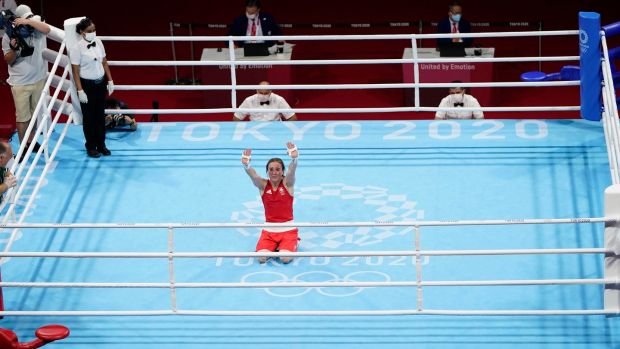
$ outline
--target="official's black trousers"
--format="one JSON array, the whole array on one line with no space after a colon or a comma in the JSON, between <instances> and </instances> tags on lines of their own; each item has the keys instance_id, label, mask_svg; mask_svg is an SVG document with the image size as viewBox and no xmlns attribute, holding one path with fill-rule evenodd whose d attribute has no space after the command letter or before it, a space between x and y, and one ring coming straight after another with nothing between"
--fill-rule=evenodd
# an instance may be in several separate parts
<instances>
[{"instance_id":1,"label":"official's black trousers","mask_svg":"<svg viewBox=\"0 0 620 349\"><path fill-rule=\"evenodd\" d=\"M88 98L88 104L81 103L83 118L83 130L86 142L85 146L87 150L101 149L105 148L105 135L106 131L105 126L105 99L107 91L105 78L97 80L92 80L80 78L82 87Z\"/></svg>"}]
</instances>

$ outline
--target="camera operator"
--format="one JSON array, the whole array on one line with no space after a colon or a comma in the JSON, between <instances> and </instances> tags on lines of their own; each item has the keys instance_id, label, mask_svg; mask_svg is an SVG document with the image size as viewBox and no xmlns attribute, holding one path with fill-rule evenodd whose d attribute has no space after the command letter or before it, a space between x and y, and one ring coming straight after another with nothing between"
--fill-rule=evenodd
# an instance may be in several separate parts
<instances>
[{"instance_id":1,"label":"camera operator","mask_svg":"<svg viewBox=\"0 0 620 349\"><path fill-rule=\"evenodd\" d=\"M0 11L3 11L8 10L12 12L16 10L17 5L15 1L16 0L0 0ZM5 31L3 26L1 27L0 28L0 36L4 35Z\"/></svg>"},{"instance_id":2,"label":"camera operator","mask_svg":"<svg viewBox=\"0 0 620 349\"><path fill-rule=\"evenodd\" d=\"M15 0L0 0L0 13L3 11L10 10L8 11L14 12L17 6ZM0 84L5 85L6 85L7 76L6 73L4 66L0 67ZM4 36L5 30L4 25L0 25L0 37Z\"/></svg>"},{"instance_id":3,"label":"camera operator","mask_svg":"<svg viewBox=\"0 0 620 349\"><path fill-rule=\"evenodd\" d=\"M46 44L45 37L51 30L49 25L38 20L39 16L34 16L29 7L23 4L16 8L13 23L13 38L9 37L8 33L5 33L2 39L2 47L5 61L8 65L9 77L7 81L11 87L16 111L16 125L20 142L24 141L24 136L38 101L40 99L45 82L47 71L47 64L41 56ZM19 30L21 26L30 26L32 30ZM34 131L27 141L28 145L34 138ZM38 144L35 144L34 152L38 150ZM24 31L28 36L24 37Z\"/></svg>"},{"instance_id":4,"label":"camera operator","mask_svg":"<svg viewBox=\"0 0 620 349\"><path fill-rule=\"evenodd\" d=\"M16 5L15 0L0 0L0 12L8 10L14 13L16 8L17 8L17 3ZM4 35L4 26L0 26L0 35Z\"/></svg>"}]
</instances>

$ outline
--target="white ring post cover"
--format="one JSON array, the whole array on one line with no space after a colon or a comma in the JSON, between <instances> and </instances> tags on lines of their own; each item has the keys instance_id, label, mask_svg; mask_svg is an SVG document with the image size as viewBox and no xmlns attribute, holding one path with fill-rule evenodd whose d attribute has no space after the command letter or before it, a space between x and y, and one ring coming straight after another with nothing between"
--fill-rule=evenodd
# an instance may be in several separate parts
<instances>
[{"instance_id":1,"label":"white ring post cover","mask_svg":"<svg viewBox=\"0 0 620 349\"><path fill-rule=\"evenodd\" d=\"M70 49L74 47L80 39L79 33L76 33L76 26L84 17L67 18L64 22L65 40L66 44L67 56L69 56ZM70 88L71 96L71 102L73 109L73 120L74 124L78 125L82 124L83 117L82 116L81 108L77 94L77 91L75 87L75 83L72 83ZM74 78L72 72L71 67L69 67L69 73L72 78L72 82ZM70 66L70 59L69 64Z\"/></svg>"},{"instance_id":2,"label":"white ring post cover","mask_svg":"<svg viewBox=\"0 0 620 349\"><path fill-rule=\"evenodd\" d=\"M609 279L618 281L620 278L620 222L607 222L605 225L605 248L613 251L614 255L606 255L604 263L605 269L604 273L605 279ZM605 191L605 216L615 218L620 217L620 185L611 185ZM620 285L614 284L606 284L604 292L604 304L605 310L611 310L620 311Z\"/></svg>"}]
</instances>

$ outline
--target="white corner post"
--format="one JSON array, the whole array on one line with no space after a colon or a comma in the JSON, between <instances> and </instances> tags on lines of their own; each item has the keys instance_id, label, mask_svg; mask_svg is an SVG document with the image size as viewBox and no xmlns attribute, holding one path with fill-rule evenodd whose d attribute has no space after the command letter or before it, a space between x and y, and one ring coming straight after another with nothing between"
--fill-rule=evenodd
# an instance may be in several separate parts
<instances>
[{"instance_id":1,"label":"white corner post","mask_svg":"<svg viewBox=\"0 0 620 349\"><path fill-rule=\"evenodd\" d=\"M613 251L605 255L604 266L604 276L606 280L620 280L620 220L616 221L605 223L605 249ZM608 187L605 191L605 217L620 218L620 184L616 184ZM605 284L604 295L604 309L610 311L615 311L617 315L620 315L620 284Z\"/></svg>"},{"instance_id":2,"label":"white corner post","mask_svg":"<svg viewBox=\"0 0 620 349\"><path fill-rule=\"evenodd\" d=\"M70 48L74 47L80 39L79 35L76 31L76 25L85 17L76 17L64 20L64 27L67 56L69 56L69 52ZM77 94L75 83L71 83L70 89L71 97L71 104L73 108L72 117L73 123L78 125L82 124L82 120L83 120L81 108ZM69 74L71 77L71 82L74 79L80 77L73 77L72 70L70 64L70 58L68 62L69 66Z\"/></svg>"}]
</instances>

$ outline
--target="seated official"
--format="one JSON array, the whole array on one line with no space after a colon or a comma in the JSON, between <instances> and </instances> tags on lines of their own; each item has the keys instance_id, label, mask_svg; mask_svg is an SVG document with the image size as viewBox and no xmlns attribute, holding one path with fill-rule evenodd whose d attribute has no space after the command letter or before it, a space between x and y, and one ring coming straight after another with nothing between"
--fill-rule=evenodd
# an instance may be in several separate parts
<instances>
[{"instance_id":1,"label":"seated official","mask_svg":"<svg viewBox=\"0 0 620 349\"><path fill-rule=\"evenodd\" d=\"M273 16L267 13L261 12L261 4L260 0L246 0L245 14L236 18L232 24L228 35L235 36L273 36L282 35L281 29L273 17ZM268 46L272 46L277 42L262 39L247 42L264 42L268 44ZM243 47L245 41L236 41L235 44L240 47Z\"/></svg>"},{"instance_id":2,"label":"seated official","mask_svg":"<svg viewBox=\"0 0 620 349\"><path fill-rule=\"evenodd\" d=\"M453 1L448 7L449 11L448 16L439 22L437 28L439 33L471 33L471 27L470 23L462 18L462 7L458 1ZM437 40L438 47L442 46L446 46L452 43L462 43L466 47L471 47L473 44L473 38L442 38Z\"/></svg>"},{"instance_id":3,"label":"seated official","mask_svg":"<svg viewBox=\"0 0 620 349\"><path fill-rule=\"evenodd\" d=\"M455 108L452 110L437 111L435 115L435 119L483 119L484 115L482 111L473 111L459 110L460 107L467 108L479 108L480 105L476 98L465 93L465 88L457 87L449 88L449 94L447 97L443 98L439 105L439 108ZM460 83L462 82L457 80L452 83Z\"/></svg>"},{"instance_id":4,"label":"seated official","mask_svg":"<svg viewBox=\"0 0 620 349\"><path fill-rule=\"evenodd\" d=\"M246 98L242 103L239 108L249 108L268 109L290 109L289 105L284 98L272 92L269 88L269 82L264 81L259 84L265 86L265 88L257 90L257 93ZM233 117L233 121L242 121L249 117L250 121L276 121L280 120L285 121L296 121L297 118L294 112L264 112L258 111L260 112L236 112Z\"/></svg>"}]
</instances>

